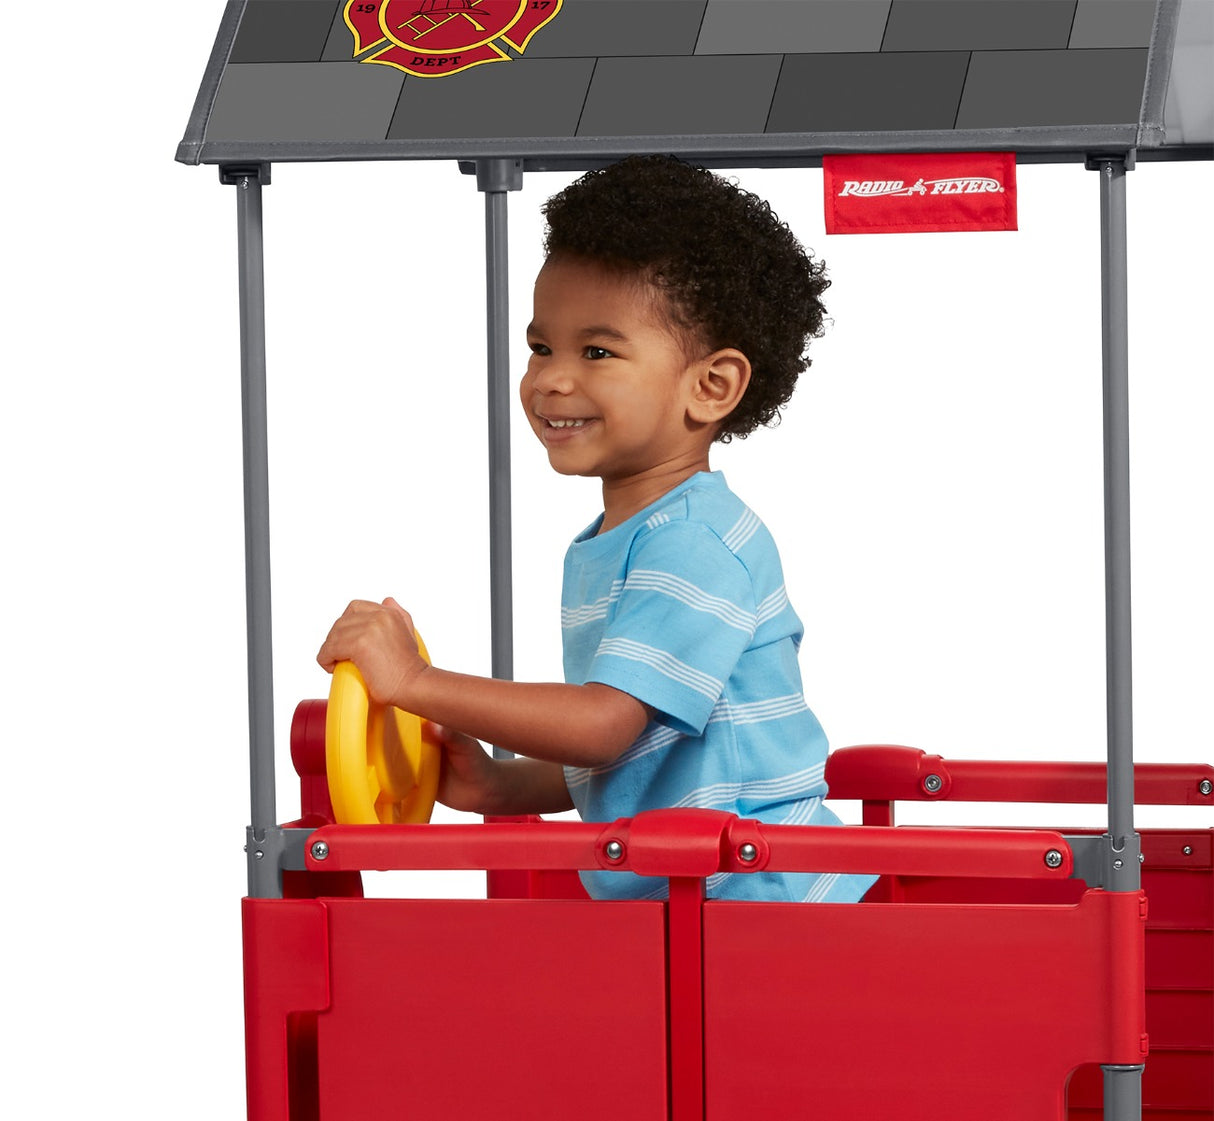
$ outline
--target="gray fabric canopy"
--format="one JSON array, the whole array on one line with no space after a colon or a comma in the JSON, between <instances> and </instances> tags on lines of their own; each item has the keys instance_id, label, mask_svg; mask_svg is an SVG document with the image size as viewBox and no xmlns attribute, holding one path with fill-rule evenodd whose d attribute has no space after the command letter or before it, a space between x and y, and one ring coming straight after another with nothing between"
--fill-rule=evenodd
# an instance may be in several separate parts
<instances>
[{"instance_id":1,"label":"gray fabric canopy","mask_svg":"<svg viewBox=\"0 0 1214 1121\"><path fill-rule=\"evenodd\" d=\"M665 151L716 163L813 164L829 152L1011 150L1022 160L1070 160L1103 151L1137 152L1139 158L1210 158L1214 144L1214 0L380 0L230 0L177 159L191 164L331 160L523 157L529 167L573 167L634 152Z\"/></svg>"}]
</instances>

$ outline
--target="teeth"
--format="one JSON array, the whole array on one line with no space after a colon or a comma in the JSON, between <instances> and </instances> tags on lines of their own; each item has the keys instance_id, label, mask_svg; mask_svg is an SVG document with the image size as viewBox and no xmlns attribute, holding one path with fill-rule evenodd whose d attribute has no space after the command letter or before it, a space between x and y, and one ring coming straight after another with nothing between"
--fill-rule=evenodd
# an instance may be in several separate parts
<instances>
[{"instance_id":1,"label":"teeth","mask_svg":"<svg viewBox=\"0 0 1214 1121\"><path fill-rule=\"evenodd\" d=\"M550 419L546 422L553 428L580 427L586 423L584 419Z\"/></svg>"}]
</instances>

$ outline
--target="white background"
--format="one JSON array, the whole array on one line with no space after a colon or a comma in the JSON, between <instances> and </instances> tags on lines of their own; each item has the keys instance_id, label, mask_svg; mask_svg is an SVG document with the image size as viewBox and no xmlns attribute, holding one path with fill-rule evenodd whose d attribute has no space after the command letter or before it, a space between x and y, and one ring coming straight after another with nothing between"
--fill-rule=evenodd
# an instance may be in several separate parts
<instances>
[{"instance_id":1,"label":"white background","mask_svg":"<svg viewBox=\"0 0 1214 1121\"><path fill-rule=\"evenodd\" d=\"M110 1106L128 1118L237 1118L244 1110L239 905L245 882L243 839L249 817L234 190L218 185L216 171L173 163L223 8L213 3L159 6L128 29L82 17L27 31L19 57L3 72L8 192L3 423L5 810L5 1096L8 1117L90 1116ZM1104 747L1098 187L1095 174L1070 166L1020 168L1020 233L825 239L818 171L740 174L829 262L831 327L781 427L722 450L716 464L774 529L807 635L802 658L808 696L835 744L901 741L954 757L1101 759ZM296 812L285 739L295 701L328 689L313 653L348 598L396 595L413 611L439 664L487 672L482 203L472 181L443 165L276 166L265 199L279 817ZM1211 554L1210 165L1143 165L1129 176L1136 747L1143 761L1210 762ZM596 513L594 483L555 477L519 416L515 423L517 676L558 677L558 581L564 543ZM538 204L570 177L535 175L511 201L513 322L520 335L539 258ZM1142 810L1142 824L1209 824L1209 813ZM1099 823L1099 811L1049 810L1050 824Z\"/></svg>"}]
</instances>

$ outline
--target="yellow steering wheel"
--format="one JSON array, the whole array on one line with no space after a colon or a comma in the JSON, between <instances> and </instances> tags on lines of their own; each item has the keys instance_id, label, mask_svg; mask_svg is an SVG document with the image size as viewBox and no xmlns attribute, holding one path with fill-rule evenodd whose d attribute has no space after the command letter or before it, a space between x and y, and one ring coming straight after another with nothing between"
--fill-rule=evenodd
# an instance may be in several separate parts
<instances>
[{"instance_id":1,"label":"yellow steering wheel","mask_svg":"<svg viewBox=\"0 0 1214 1121\"><path fill-rule=\"evenodd\" d=\"M326 766L329 791L336 822L343 824L410 823L428 822L432 811L439 780L441 749L424 731L420 717L370 700L363 678L352 661L335 665L326 714ZM428 653L419 636L417 647L428 663Z\"/></svg>"}]
</instances>

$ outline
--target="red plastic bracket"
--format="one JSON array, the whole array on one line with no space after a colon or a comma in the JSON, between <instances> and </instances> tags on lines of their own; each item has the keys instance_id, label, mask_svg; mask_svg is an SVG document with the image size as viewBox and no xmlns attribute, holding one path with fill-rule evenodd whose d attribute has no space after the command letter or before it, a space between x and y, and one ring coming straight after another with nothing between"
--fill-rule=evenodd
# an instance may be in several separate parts
<instances>
[{"instance_id":1,"label":"red plastic bracket","mask_svg":"<svg viewBox=\"0 0 1214 1121\"><path fill-rule=\"evenodd\" d=\"M1103 762L947 760L914 748L895 745L865 745L837 749L827 759L826 780L833 798L879 802L941 800L985 802L1025 802L1099 805L1107 798L1107 768ZM1134 769L1136 805L1214 805L1214 767L1194 764L1137 764Z\"/></svg>"},{"instance_id":2,"label":"red plastic bracket","mask_svg":"<svg viewBox=\"0 0 1214 1121\"><path fill-rule=\"evenodd\" d=\"M832 799L895 800L946 799L951 794L952 778L948 763L939 755L931 755L920 749L897 745L866 745L838 749L830 754L827 762L826 779Z\"/></svg>"},{"instance_id":3,"label":"red plastic bracket","mask_svg":"<svg viewBox=\"0 0 1214 1121\"><path fill-rule=\"evenodd\" d=\"M604 830L596 847L606 868L625 868L640 875L670 877L706 877L720 870L726 834L736 815L721 811L702 809L665 809L641 812L630 820L621 819ZM620 846L619 856L613 856L612 842Z\"/></svg>"}]
</instances>

